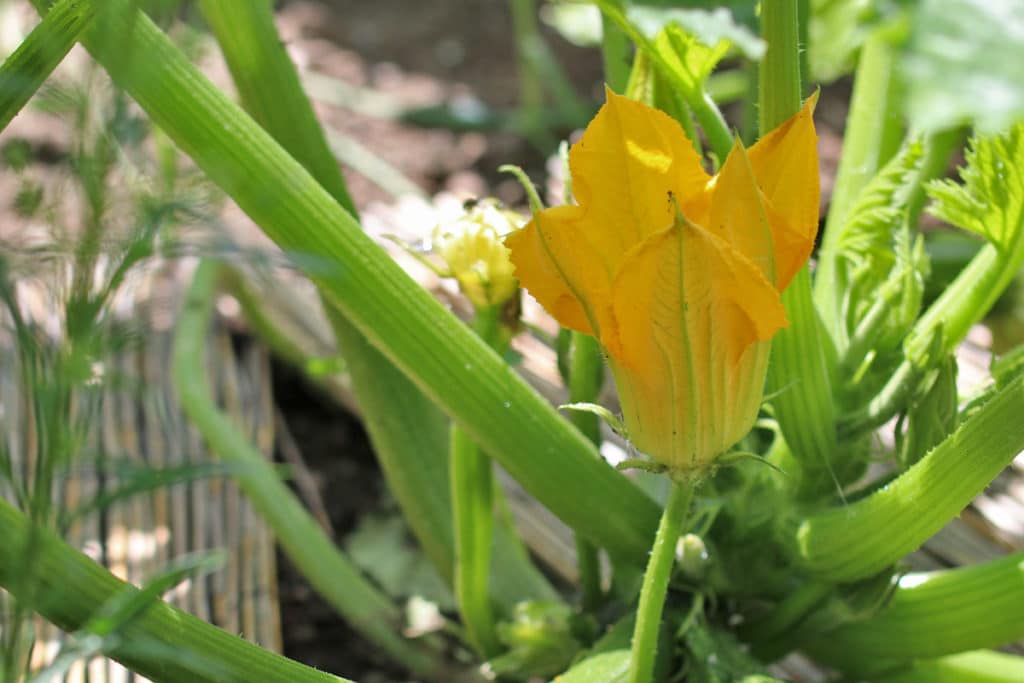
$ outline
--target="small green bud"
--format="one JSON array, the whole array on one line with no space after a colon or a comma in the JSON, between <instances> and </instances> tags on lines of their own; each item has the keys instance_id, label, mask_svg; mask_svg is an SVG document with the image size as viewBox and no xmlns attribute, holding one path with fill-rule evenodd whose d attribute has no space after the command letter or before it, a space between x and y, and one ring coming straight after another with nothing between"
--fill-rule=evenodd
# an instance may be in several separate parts
<instances>
[{"instance_id":1,"label":"small green bud","mask_svg":"<svg viewBox=\"0 0 1024 683\"><path fill-rule=\"evenodd\" d=\"M680 538L677 544L676 551L677 562L682 572L687 578L696 580L702 578L706 575L709 565L709 554L706 546L702 538L696 534L688 533Z\"/></svg>"}]
</instances>

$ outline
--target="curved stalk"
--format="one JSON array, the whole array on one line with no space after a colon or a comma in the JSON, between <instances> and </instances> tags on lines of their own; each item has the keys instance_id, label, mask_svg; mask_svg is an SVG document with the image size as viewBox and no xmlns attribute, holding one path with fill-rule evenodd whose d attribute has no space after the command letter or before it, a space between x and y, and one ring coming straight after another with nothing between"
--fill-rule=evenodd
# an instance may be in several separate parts
<instances>
[{"instance_id":1,"label":"curved stalk","mask_svg":"<svg viewBox=\"0 0 1024 683\"><path fill-rule=\"evenodd\" d=\"M175 334L171 376L183 409L210 447L222 460L240 465L235 478L253 506L272 529L279 545L315 589L361 634L409 669L437 680L441 667L439 660L420 643L407 640L398 634L403 620L401 611L362 575L341 552L278 476L273 467L247 440L216 404L206 378L205 352L209 318L212 308L219 266L211 261L202 261L198 268Z\"/></svg>"},{"instance_id":2,"label":"curved stalk","mask_svg":"<svg viewBox=\"0 0 1024 683\"><path fill-rule=\"evenodd\" d=\"M849 582L868 577L885 569L917 548L965 508L1024 448L1024 423L1020 419L1020 406L1024 404L1024 377L1020 377L1002 389L939 445L888 485L856 503L815 513L797 522L792 538L800 561L817 577L837 582Z\"/></svg>"},{"instance_id":3,"label":"curved stalk","mask_svg":"<svg viewBox=\"0 0 1024 683\"><path fill-rule=\"evenodd\" d=\"M595 402L600 391L603 378L603 362L599 343L593 336L573 331L570 355L569 392L570 403ZM577 562L584 609L595 610L603 599L598 548L577 534L576 539ZM596 414L583 411L570 411L569 419L595 446L600 447L601 441L600 423Z\"/></svg>"},{"instance_id":4,"label":"curved stalk","mask_svg":"<svg viewBox=\"0 0 1024 683\"><path fill-rule=\"evenodd\" d=\"M641 591L631 649L630 669L628 683L652 683L661 620L669 582L674 562L677 542L683 532L693 493L692 485L688 482L673 482L651 552Z\"/></svg>"},{"instance_id":5,"label":"curved stalk","mask_svg":"<svg viewBox=\"0 0 1024 683\"><path fill-rule=\"evenodd\" d=\"M963 568L908 575L902 578L889 604L873 617L841 627L810 647L816 656L820 654L826 661L850 661L855 667L866 662L888 659L896 660L937 657L979 648L998 647L1024 638L1024 552L1019 552L984 564Z\"/></svg>"},{"instance_id":6,"label":"curved stalk","mask_svg":"<svg viewBox=\"0 0 1024 683\"><path fill-rule=\"evenodd\" d=\"M166 683L220 683L224 681L259 681L263 683L350 683L344 679L314 669L276 654L224 631L164 602L156 600L135 618L119 628L122 643L105 654L149 679ZM0 585L19 598L25 597L26 582L18 578L24 567L20 551L33 543L32 568L35 579L31 594L36 597L31 606L41 615L65 631L72 632L81 628L108 602L126 591L138 590L121 580L49 531L34 526L17 510L0 498L0 537L11 552L0 553Z\"/></svg>"},{"instance_id":7,"label":"curved stalk","mask_svg":"<svg viewBox=\"0 0 1024 683\"><path fill-rule=\"evenodd\" d=\"M91 0L60 0L53 8L4 62L0 72L0 130L4 129L29 100L67 54L92 20L96 12L95 3Z\"/></svg>"}]
</instances>

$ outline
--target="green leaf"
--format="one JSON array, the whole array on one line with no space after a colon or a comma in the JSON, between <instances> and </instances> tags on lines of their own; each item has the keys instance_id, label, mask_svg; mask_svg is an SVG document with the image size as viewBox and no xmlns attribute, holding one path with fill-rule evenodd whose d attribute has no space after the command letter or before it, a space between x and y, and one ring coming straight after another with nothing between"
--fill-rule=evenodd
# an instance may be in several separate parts
<instances>
[{"instance_id":1,"label":"green leaf","mask_svg":"<svg viewBox=\"0 0 1024 683\"><path fill-rule=\"evenodd\" d=\"M837 241L835 268L838 291L842 292L840 337L836 344L842 354L842 368L854 378L845 387L848 400L857 405L874 395L891 373L892 365L900 360L900 346L919 314L928 268L928 259L921 239L914 240L912 228L908 223L910 204L920 180L923 146L918 142L913 142L902 149L866 186L842 227ZM869 367L871 371L866 379L863 375Z\"/></svg>"},{"instance_id":2,"label":"green leaf","mask_svg":"<svg viewBox=\"0 0 1024 683\"><path fill-rule=\"evenodd\" d=\"M627 17L642 31L650 37L661 33L664 28L672 28L691 37L702 46L716 50L723 47L726 51L733 46L751 60L760 60L766 52L766 43L746 27L736 23L730 10L724 7L719 7L713 10L645 7L633 6L627 10Z\"/></svg>"},{"instance_id":3,"label":"green leaf","mask_svg":"<svg viewBox=\"0 0 1024 683\"><path fill-rule=\"evenodd\" d=\"M630 658L630 653L629 649L623 649L602 653L586 659L574 666L568 671L557 679L559 683L625 683L629 672Z\"/></svg>"},{"instance_id":4,"label":"green leaf","mask_svg":"<svg viewBox=\"0 0 1024 683\"><path fill-rule=\"evenodd\" d=\"M675 25L669 25L656 35L654 45L658 54L677 77L678 83L694 94L702 90L704 82L718 63L727 54L729 47L728 41L722 40L710 47L702 42L695 36Z\"/></svg>"},{"instance_id":5,"label":"green leaf","mask_svg":"<svg viewBox=\"0 0 1024 683\"><path fill-rule=\"evenodd\" d=\"M967 165L960 169L962 184L945 181L931 182L925 189L936 202L929 210L939 218L986 237L988 241L919 319L904 345L907 357L913 361L921 358L938 330L944 334L944 351L949 352L965 337L970 327L988 313L1024 264L1024 123L1019 123L1003 135L987 136L973 139L967 153Z\"/></svg>"},{"instance_id":6,"label":"green leaf","mask_svg":"<svg viewBox=\"0 0 1024 683\"><path fill-rule=\"evenodd\" d=\"M934 130L971 122L979 129L990 132L1002 130L1024 116L1024 15L1019 0L922 0L913 15L911 32L903 59L910 122L920 130Z\"/></svg>"},{"instance_id":7,"label":"green leaf","mask_svg":"<svg viewBox=\"0 0 1024 683\"><path fill-rule=\"evenodd\" d=\"M929 209L933 215L952 224L983 236L1002 251L1009 252L1022 248L1024 241L1024 123L1017 123L1006 134L974 138L966 154L966 166L960 169L962 185L946 179L928 184L927 193L937 202Z\"/></svg>"},{"instance_id":8,"label":"green leaf","mask_svg":"<svg viewBox=\"0 0 1024 683\"><path fill-rule=\"evenodd\" d=\"M892 251L893 234L900 227L915 179L920 170L923 148L919 142L913 142L902 149L899 154L880 170L861 192L856 203L841 228L839 238L838 260L846 265L846 272L867 269L875 276L875 284L885 277L895 261L895 255ZM847 278L847 282L857 278Z\"/></svg>"},{"instance_id":9,"label":"green leaf","mask_svg":"<svg viewBox=\"0 0 1024 683\"><path fill-rule=\"evenodd\" d=\"M385 592L393 598L402 599L419 596L428 600L444 610L454 610L455 604L450 591L431 564L425 562L423 554L410 543L409 531L402 518L398 515L389 517L373 516L363 519L357 528L346 540L345 546L354 563L377 582Z\"/></svg>"}]
</instances>

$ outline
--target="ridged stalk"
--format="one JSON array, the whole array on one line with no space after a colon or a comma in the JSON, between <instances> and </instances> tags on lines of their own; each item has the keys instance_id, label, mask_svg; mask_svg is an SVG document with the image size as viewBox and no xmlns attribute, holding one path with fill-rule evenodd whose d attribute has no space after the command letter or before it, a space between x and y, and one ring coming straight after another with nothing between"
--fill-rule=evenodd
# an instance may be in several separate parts
<instances>
[{"instance_id":1,"label":"ridged stalk","mask_svg":"<svg viewBox=\"0 0 1024 683\"><path fill-rule=\"evenodd\" d=\"M359 226L315 180L263 130L209 82L146 16L127 9L126 0L109 0L110 19L103 34L89 32L84 41L94 56L165 132L285 251L299 256L297 263L365 337L467 430L520 483L566 523L613 554L633 562L641 562L657 524L658 506L634 485L600 461L593 446L564 420L551 406L437 300L412 280Z\"/></svg>"},{"instance_id":2,"label":"ridged stalk","mask_svg":"<svg viewBox=\"0 0 1024 683\"><path fill-rule=\"evenodd\" d=\"M998 647L1024 638L1024 553L1016 553L981 565L905 576L888 605L879 613L871 618L844 626L829 634L812 650L827 661L839 662L854 659L853 665L879 659L913 659L937 657L975 649Z\"/></svg>"},{"instance_id":3,"label":"ridged stalk","mask_svg":"<svg viewBox=\"0 0 1024 683\"><path fill-rule=\"evenodd\" d=\"M158 601L120 629L121 644L105 654L144 676L159 683L222 683L226 681L259 681L263 683L349 683L344 679L321 672L261 648L170 605ZM0 499L0 536L5 552L0 552L0 586L13 592L16 598L28 597L17 593L28 584L18 577L26 570L21 552L32 543L32 607L48 620L67 632L79 630L102 607L115 597L136 589L112 575L108 571L49 531L35 527L15 508Z\"/></svg>"},{"instance_id":4,"label":"ridged stalk","mask_svg":"<svg viewBox=\"0 0 1024 683\"><path fill-rule=\"evenodd\" d=\"M491 459L479 449L468 434L457 424L452 424L450 438L450 465L455 537L456 559L454 588L459 610L471 644L484 659L497 655L501 650L491 603L489 586L495 516L494 476ZM500 353L504 351L500 325L501 306L477 308L472 327L482 339Z\"/></svg>"},{"instance_id":5,"label":"ridged stalk","mask_svg":"<svg viewBox=\"0 0 1024 683\"><path fill-rule=\"evenodd\" d=\"M29 100L76 43L80 35L91 22L96 12L94 0L60 0L5 61L0 69L0 130L4 129Z\"/></svg>"},{"instance_id":6,"label":"ridged stalk","mask_svg":"<svg viewBox=\"0 0 1024 683\"><path fill-rule=\"evenodd\" d=\"M1024 380L1024 376L1007 385L936 448L884 488L853 504L816 513L799 521L794 531L794 541L799 561L811 572L820 578L837 582L852 582L880 572L917 548L963 510L1024 448L1024 423L1020 419L1021 407L1024 403Z\"/></svg>"},{"instance_id":7,"label":"ridged stalk","mask_svg":"<svg viewBox=\"0 0 1024 683\"><path fill-rule=\"evenodd\" d=\"M1024 658L1017 656L994 651L982 650L929 660L916 662L907 670L875 679L877 683L935 683L939 682L960 683L1018 683L1024 679Z\"/></svg>"}]
</instances>

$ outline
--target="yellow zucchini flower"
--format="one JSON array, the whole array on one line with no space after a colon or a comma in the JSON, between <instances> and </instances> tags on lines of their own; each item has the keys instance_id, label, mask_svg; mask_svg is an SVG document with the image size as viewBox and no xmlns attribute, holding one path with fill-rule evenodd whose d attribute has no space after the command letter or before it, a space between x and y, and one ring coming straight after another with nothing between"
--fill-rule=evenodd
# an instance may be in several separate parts
<instances>
[{"instance_id":1,"label":"yellow zucchini flower","mask_svg":"<svg viewBox=\"0 0 1024 683\"><path fill-rule=\"evenodd\" d=\"M698 474L751 429L761 402L772 335L788 324L779 295L810 256L818 226L819 181L812 97L796 115L747 150L737 141L717 175L710 177L679 124L664 113L609 91L604 105L570 152L570 170L578 204L545 209L506 240L520 283L565 327L594 335L601 341L618 388L628 437L635 446L675 472Z\"/></svg>"}]
</instances>

